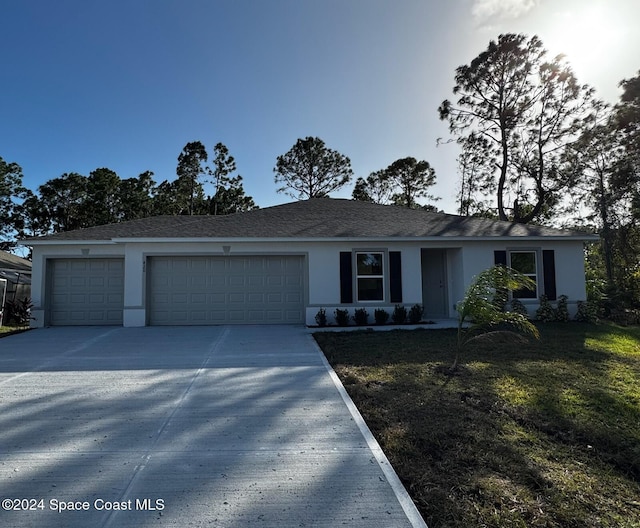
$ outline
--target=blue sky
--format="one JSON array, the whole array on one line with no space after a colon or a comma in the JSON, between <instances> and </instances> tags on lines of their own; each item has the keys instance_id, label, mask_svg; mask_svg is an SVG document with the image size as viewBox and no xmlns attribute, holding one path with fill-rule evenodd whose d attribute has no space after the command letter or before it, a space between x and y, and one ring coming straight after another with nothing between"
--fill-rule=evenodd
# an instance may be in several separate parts
<instances>
[{"instance_id":1,"label":"blue sky","mask_svg":"<svg viewBox=\"0 0 640 528\"><path fill-rule=\"evenodd\" d=\"M92 1L88 0L0 0L2 25L0 113L0 156L23 167L25 185L35 191L41 183L67 172L85 173L107 166L125 179L151 169L157 182L174 179L178 154L188 141L201 140L210 151L215 143L223 142L235 158L247 192L262 207L290 201L285 195L277 194L272 171L277 156L288 151L299 137L320 136L327 145L350 157L356 179L408 155L427 160L435 168L438 182L433 192L443 198L438 207L455 213L456 146L436 146L437 137L448 138L447 126L438 119L437 108L443 99L451 98L455 67L468 63L502 32L538 34L551 54L566 53L581 82L592 84L602 98L614 103L619 95L618 82L640 71L640 35L635 26L640 18L640 0L623 0L127 0ZM332 196L350 197L351 185Z\"/></svg>"}]
</instances>

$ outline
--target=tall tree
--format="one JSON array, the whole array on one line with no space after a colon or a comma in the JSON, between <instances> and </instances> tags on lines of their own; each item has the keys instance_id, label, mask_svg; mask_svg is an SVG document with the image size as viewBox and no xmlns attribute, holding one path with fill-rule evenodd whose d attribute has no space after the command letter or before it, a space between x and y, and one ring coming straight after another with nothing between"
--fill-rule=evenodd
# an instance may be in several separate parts
<instances>
[{"instance_id":1,"label":"tall tree","mask_svg":"<svg viewBox=\"0 0 640 528\"><path fill-rule=\"evenodd\" d=\"M214 198L220 196L222 190L226 190L231 181L229 175L236 170L236 165L234 157L230 155L227 147L223 144L219 142L214 147L214 157L212 161L213 167L208 168L208 174L211 176L214 187ZM219 200L214 199L211 214L218 215L218 208ZM240 182L242 178L238 176Z\"/></svg>"},{"instance_id":2,"label":"tall tree","mask_svg":"<svg viewBox=\"0 0 640 528\"><path fill-rule=\"evenodd\" d=\"M379 204L389 204L392 200L394 192L394 188L387 171L383 169L371 173L366 180L361 177L357 179L352 195L353 200L372 202Z\"/></svg>"},{"instance_id":3,"label":"tall tree","mask_svg":"<svg viewBox=\"0 0 640 528\"><path fill-rule=\"evenodd\" d=\"M22 186L22 168L16 163L8 163L0 156L0 241L10 236L15 229L16 225L18 208L16 200L25 198L26 189Z\"/></svg>"},{"instance_id":4,"label":"tall tree","mask_svg":"<svg viewBox=\"0 0 640 528\"><path fill-rule=\"evenodd\" d=\"M209 213L215 215L224 215L247 211L258 208L257 207L252 197L245 194L242 182L242 176L239 175L233 178L229 178L226 185L219 187L215 195L209 198Z\"/></svg>"},{"instance_id":5,"label":"tall tree","mask_svg":"<svg viewBox=\"0 0 640 528\"><path fill-rule=\"evenodd\" d=\"M640 70L637 76L630 79L624 79L620 84L623 90L620 98L620 102L615 106L615 120L616 128L623 134L622 139L623 145L625 149L625 158L630 175L630 183L635 187L637 192L640 185Z\"/></svg>"},{"instance_id":6,"label":"tall tree","mask_svg":"<svg viewBox=\"0 0 640 528\"><path fill-rule=\"evenodd\" d=\"M381 204L394 204L412 208L423 207L433 210L436 208L432 205L422 206L417 202L420 197L435 201L440 199L429 193L429 189L435 184L436 178L434 170L427 161L418 161L412 157L407 157L395 161L385 169L371 173L367 179L358 178L352 194L353 200L366 201Z\"/></svg>"},{"instance_id":7,"label":"tall tree","mask_svg":"<svg viewBox=\"0 0 640 528\"><path fill-rule=\"evenodd\" d=\"M119 192L118 211L117 216L120 221L124 221L152 216L154 212L153 207L153 192L155 187L155 183L153 179L153 172L149 171L145 171L136 178L128 178L120 181L119 188Z\"/></svg>"},{"instance_id":8,"label":"tall tree","mask_svg":"<svg viewBox=\"0 0 640 528\"><path fill-rule=\"evenodd\" d=\"M277 157L275 169L275 183L283 185L276 190L297 199L324 197L346 185L351 179L353 173L349 158L336 151L326 147L324 141L317 137L307 137L303 139L298 139L294 146L285 154Z\"/></svg>"},{"instance_id":9,"label":"tall tree","mask_svg":"<svg viewBox=\"0 0 640 528\"><path fill-rule=\"evenodd\" d=\"M34 208L33 213L43 215L40 219L41 222L49 222L47 231L56 233L96 225L91 223L90 210L85 206L87 201L87 177L77 173L66 173L58 177L47 181L38 188L38 193L40 197L40 206Z\"/></svg>"},{"instance_id":10,"label":"tall tree","mask_svg":"<svg viewBox=\"0 0 640 528\"><path fill-rule=\"evenodd\" d=\"M412 157L407 157L395 161L386 169L387 177L391 183L395 187L399 190L393 195L392 199L395 204L411 208L419 207L417 200L420 198L426 198L433 201L438 200L438 198L429 193L429 188L435 185L436 179L435 171L427 161L418 161Z\"/></svg>"},{"instance_id":11,"label":"tall tree","mask_svg":"<svg viewBox=\"0 0 640 528\"><path fill-rule=\"evenodd\" d=\"M17 226L18 236L20 238L43 236L51 233L51 219L48 209L39 197L30 190L25 191L25 197L19 207L19 222Z\"/></svg>"},{"instance_id":12,"label":"tall tree","mask_svg":"<svg viewBox=\"0 0 640 528\"><path fill-rule=\"evenodd\" d=\"M500 219L526 223L538 220L552 209L568 186L559 168L564 149L593 121L594 105L593 89L579 83L562 55L546 61L547 52L538 36L528 38L524 35L506 34L489 43L489 47L471 62L456 69L454 93L458 98L455 105L446 99L439 107L440 118L449 122L450 132L462 139L474 134L487 140L484 156L492 162L493 170L487 175L495 184L498 215Z\"/></svg>"},{"instance_id":13,"label":"tall tree","mask_svg":"<svg viewBox=\"0 0 640 528\"><path fill-rule=\"evenodd\" d=\"M462 149L458 159L458 168L460 175L460 181L457 195L458 203L458 213L462 216L478 216L496 218L495 208L492 209L487 197L492 195L497 189L493 179L486 174L493 172L490 164L484 154L489 146L487 140L474 134L471 134L461 141Z\"/></svg>"},{"instance_id":14,"label":"tall tree","mask_svg":"<svg viewBox=\"0 0 640 528\"><path fill-rule=\"evenodd\" d=\"M615 232L621 221L625 206L621 206L625 200L625 186L621 185L623 154L620 137L610 121L587 130L565 155L566 171L570 172L571 183L570 194L573 199L569 210L575 216L595 226L601 233L603 256L607 281L610 288L614 286L613 259L613 251Z\"/></svg>"},{"instance_id":15,"label":"tall tree","mask_svg":"<svg viewBox=\"0 0 640 528\"><path fill-rule=\"evenodd\" d=\"M199 178L206 171L203 165L207 160L208 155L204 146L200 141L196 141L187 143L178 158L178 163L176 171L178 177L177 182L177 186L178 196L186 202L181 210L181 214L187 214L191 215L199 213L198 208L204 201L204 195Z\"/></svg>"},{"instance_id":16,"label":"tall tree","mask_svg":"<svg viewBox=\"0 0 640 528\"><path fill-rule=\"evenodd\" d=\"M86 181L86 195L83 207L85 209L82 214L88 221L92 225L102 225L119 222L119 214L120 202L127 197L121 196L120 189L121 180L115 172L107 168L98 168L90 173Z\"/></svg>"}]
</instances>

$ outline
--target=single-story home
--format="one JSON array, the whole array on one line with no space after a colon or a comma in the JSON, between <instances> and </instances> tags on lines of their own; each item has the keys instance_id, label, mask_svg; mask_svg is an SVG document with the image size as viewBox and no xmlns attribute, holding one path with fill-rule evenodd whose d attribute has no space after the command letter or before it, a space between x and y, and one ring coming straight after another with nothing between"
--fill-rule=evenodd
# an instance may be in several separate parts
<instances>
[{"instance_id":1,"label":"single-story home","mask_svg":"<svg viewBox=\"0 0 640 528\"><path fill-rule=\"evenodd\" d=\"M6 301L18 301L31 297L31 281L32 265L28 260L4 251L0 251L0 312L4 314ZM0 322L4 320L0 317Z\"/></svg>"},{"instance_id":2,"label":"single-story home","mask_svg":"<svg viewBox=\"0 0 640 528\"><path fill-rule=\"evenodd\" d=\"M455 318L455 307L476 274L497 263L513 266L535 280L536 289L514 292L532 312L538 306L539 295L546 294L552 301L562 294L567 295L574 311L576 301L585 299L584 242L599 240L595 236L575 231L453 215L343 199L316 198L225 216L159 216L28 239L23 242L33 248L32 314L35 326L62 325L204 325L238 323L314 324L319 308L324 308L331 324L335 308L354 310L364 306L372 317L376 307L392 311L395 305L423 304L425 319Z\"/></svg>"}]
</instances>

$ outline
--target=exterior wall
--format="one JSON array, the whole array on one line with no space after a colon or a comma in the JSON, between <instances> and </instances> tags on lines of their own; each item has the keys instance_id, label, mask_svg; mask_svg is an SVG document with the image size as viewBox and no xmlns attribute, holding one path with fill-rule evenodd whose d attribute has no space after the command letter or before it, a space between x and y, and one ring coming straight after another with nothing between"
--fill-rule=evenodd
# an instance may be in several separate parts
<instances>
[{"instance_id":1,"label":"exterior wall","mask_svg":"<svg viewBox=\"0 0 640 528\"><path fill-rule=\"evenodd\" d=\"M534 250L540 252L544 250L555 250L555 271L557 295L567 295L570 315L573 316L577 310L577 302L586 300L585 272L584 263L584 244L580 241L570 240L568 241L508 241L490 245L486 243L468 243L463 250L464 267L463 280L466 288L476 275L494 264L493 250ZM534 316L539 304L538 299L522 299L523 303L528 310L530 316ZM542 280L542 270L539 265L539 280Z\"/></svg>"},{"instance_id":2,"label":"exterior wall","mask_svg":"<svg viewBox=\"0 0 640 528\"><path fill-rule=\"evenodd\" d=\"M357 307L366 307L372 322L374 310L378 307L393 311L393 303L356 302L348 304L340 304L340 252L364 251L401 251L402 287L402 304L407 307L422 303L422 275L421 248L446 249L447 308L449 317L456 317L455 304L463 298L466 289L476 275L494 264L494 251L516 249L555 249L555 261L557 293L568 295L572 308L576 301L585 299L583 243L579 241L445 241L398 241L280 242L276 243L258 242L223 243L212 242L162 243L155 242L81 245L36 245L33 249L32 297L34 321L32 326L43 326L46 322L46 260L52 258L125 257L124 326L144 326L147 322L147 284L146 263L147 257L158 255L220 255L294 254L306 256L307 268L305 283L306 324L315 325L315 316L320 308L325 308L331 324L335 308L348 308L351 314ZM526 301L532 314L537 307L537 300Z\"/></svg>"}]
</instances>

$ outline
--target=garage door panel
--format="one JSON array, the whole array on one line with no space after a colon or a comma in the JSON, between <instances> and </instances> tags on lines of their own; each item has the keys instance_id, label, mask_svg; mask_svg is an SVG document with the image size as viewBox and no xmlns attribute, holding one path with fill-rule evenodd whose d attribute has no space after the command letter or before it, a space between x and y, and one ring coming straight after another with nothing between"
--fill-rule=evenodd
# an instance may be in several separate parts
<instances>
[{"instance_id":1,"label":"garage door panel","mask_svg":"<svg viewBox=\"0 0 640 528\"><path fill-rule=\"evenodd\" d=\"M241 288L245 287L245 277L243 276L231 275L228 278L228 283L230 287Z\"/></svg>"},{"instance_id":2,"label":"garage door panel","mask_svg":"<svg viewBox=\"0 0 640 528\"><path fill-rule=\"evenodd\" d=\"M151 257L149 261L149 324L209 324L232 323L303 323L303 256L220 256L212 257L189 257ZM185 259L189 270L187 274L182 273ZM172 260L179 264L173 267Z\"/></svg>"},{"instance_id":3,"label":"garage door panel","mask_svg":"<svg viewBox=\"0 0 640 528\"><path fill-rule=\"evenodd\" d=\"M48 301L49 311L49 325L92 325L99 324L118 325L123 323L124 271L123 259L100 259L53 259L48 261L49 273Z\"/></svg>"}]
</instances>

